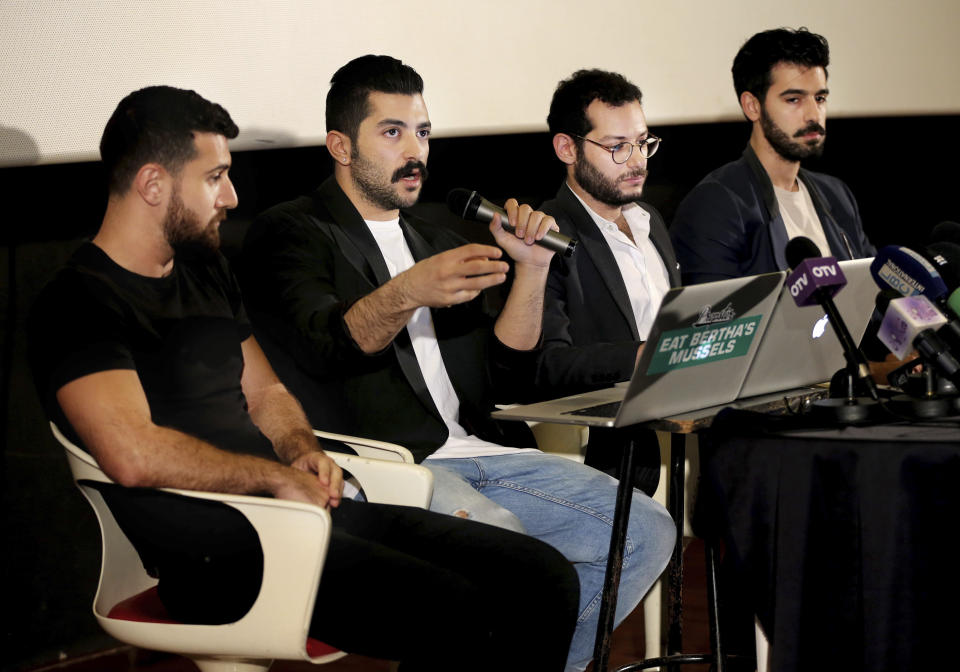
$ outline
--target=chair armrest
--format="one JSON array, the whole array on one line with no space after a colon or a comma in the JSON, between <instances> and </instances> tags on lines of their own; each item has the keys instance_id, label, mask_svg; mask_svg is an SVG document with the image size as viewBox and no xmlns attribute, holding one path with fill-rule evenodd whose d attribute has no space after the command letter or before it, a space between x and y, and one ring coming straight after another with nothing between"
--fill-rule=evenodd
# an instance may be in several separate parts
<instances>
[{"instance_id":1,"label":"chair armrest","mask_svg":"<svg viewBox=\"0 0 960 672\"><path fill-rule=\"evenodd\" d=\"M371 439L323 431L314 429L315 436L343 443L356 451L359 456L375 459L413 464L414 460L411 452L404 447L392 443Z\"/></svg>"},{"instance_id":2,"label":"chair armrest","mask_svg":"<svg viewBox=\"0 0 960 672\"><path fill-rule=\"evenodd\" d=\"M428 508L432 496L433 484L433 474L426 468L419 465L399 463L350 455L341 453L327 452L329 456L344 470L350 472L360 484L369 502L412 506Z\"/></svg>"},{"instance_id":3,"label":"chair armrest","mask_svg":"<svg viewBox=\"0 0 960 672\"><path fill-rule=\"evenodd\" d=\"M116 620L104 616L112 605L102 603L97 605L97 617L102 627L118 639L142 647L193 655L209 656L226 655L242 658L283 659L303 659L307 657L305 644L329 541L331 527L330 514L320 507L297 502L260 497L174 489L163 490L188 497L222 502L239 510L253 526L259 536L264 562L260 591L250 610L239 620L227 626L172 624L159 628L152 624ZM110 575L105 571L101 582L110 582Z\"/></svg>"}]
</instances>

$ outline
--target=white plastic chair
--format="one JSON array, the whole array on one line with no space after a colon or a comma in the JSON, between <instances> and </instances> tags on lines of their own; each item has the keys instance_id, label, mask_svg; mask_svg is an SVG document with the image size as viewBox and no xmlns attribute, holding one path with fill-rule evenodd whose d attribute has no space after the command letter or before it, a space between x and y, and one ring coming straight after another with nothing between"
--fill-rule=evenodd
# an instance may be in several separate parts
<instances>
[{"instance_id":1,"label":"white plastic chair","mask_svg":"<svg viewBox=\"0 0 960 672\"><path fill-rule=\"evenodd\" d=\"M308 637L307 633L330 536L330 514L321 507L271 498L174 489L163 490L195 499L211 500L228 504L246 517L259 536L263 555L263 576L259 594L249 611L236 622L222 625L201 625L177 623L157 612L156 579L148 575L136 550L121 530L98 488L84 481L111 483L91 456L68 440L52 422L52 433L64 447L74 479L96 513L102 533L103 553L100 579L92 610L101 627L116 639L143 648L176 653L190 658L204 672L265 672L274 659L301 660L324 664L347 654ZM351 472L363 487L368 500L426 507L432 494L432 474L425 467L328 452L341 467ZM408 450L380 442L333 435L338 440L403 457L410 455Z\"/></svg>"}]
</instances>

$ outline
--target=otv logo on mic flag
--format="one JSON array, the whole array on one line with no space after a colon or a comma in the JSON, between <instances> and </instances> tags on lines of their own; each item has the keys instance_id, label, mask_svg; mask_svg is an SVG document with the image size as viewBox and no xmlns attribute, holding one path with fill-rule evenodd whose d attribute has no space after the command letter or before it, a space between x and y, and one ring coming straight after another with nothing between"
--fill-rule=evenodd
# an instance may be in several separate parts
<instances>
[{"instance_id":1,"label":"otv logo on mic flag","mask_svg":"<svg viewBox=\"0 0 960 672\"><path fill-rule=\"evenodd\" d=\"M819 305L814 293L820 290L827 292L830 298L837 294L847 283L846 279L836 260L831 257L807 258L799 263L787 278L786 284L797 306Z\"/></svg>"}]
</instances>

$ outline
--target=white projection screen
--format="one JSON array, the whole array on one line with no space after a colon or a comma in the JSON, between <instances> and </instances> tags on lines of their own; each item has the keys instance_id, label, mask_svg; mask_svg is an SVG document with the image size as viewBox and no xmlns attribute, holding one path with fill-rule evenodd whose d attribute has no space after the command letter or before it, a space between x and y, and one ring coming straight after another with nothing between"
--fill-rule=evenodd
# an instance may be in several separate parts
<instances>
[{"instance_id":1,"label":"white projection screen","mask_svg":"<svg viewBox=\"0 0 960 672\"><path fill-rule=\"evenodd\" d=\"M956 0L870 0L785 2L778 0L486 0L422 0L412 3L377 0L338 2L297 0L31 1L0 0L0 166L94 160L101 128L118 101L130 91L156 83L191 88L226 107L243 130L234 150L322 144L324 136L323 102L331 73L349 59L367 53L387 53L413 65L426 79L425 99L438 137L545 130L546 107L557 81L582 67L598 67L622 72L642 88L650 125L731 120L740 116L728 72L734 53L750 34L770 27L804 25L827 36L832 48L830 114L844 117L958 113L960 109L960 79L953 70L960 61L960 2Z\"/></svg>"}]
</instances>

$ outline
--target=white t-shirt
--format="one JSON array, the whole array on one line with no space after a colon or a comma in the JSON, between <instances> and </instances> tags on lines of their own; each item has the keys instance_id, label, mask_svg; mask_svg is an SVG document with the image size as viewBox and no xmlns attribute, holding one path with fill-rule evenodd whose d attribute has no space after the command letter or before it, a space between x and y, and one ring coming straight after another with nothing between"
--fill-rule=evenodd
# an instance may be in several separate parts
<instances>
[{"instance_id":1,"label":"white t-shirt","mask_svg":"<svg viewBox=\"0 0 960 672\"><path fill-rule=\"evenodd\" d=\"M624 205L621 211L636 243L632 242L619 228L617 224L602 217L594 211L571 189L599 229L612 252L626 287L641 341L647 339L663 298L670 288L669 276L665 264L650 239L650 214L635 203Z\"/></svg>"},{"instance_id":2,"label":"white t-shirt","mask_svg":"<svg viewBox=\"0 0 960 672\"><path fill-rule=\"evenodd\" d=\"M798 191L794 192L774 186L780 212L785 224L788 240L801 236L807 237L816 244L822 256L829 256L833 254L828 243L808 190L802 181L798 179L797 183L799 187Z\"/></svg>"},{"instance_id":3,"label":"white t-shirt","mask_svg":"<svg viewBox=\"0 0 960 672\"><path fill-rule=\"evenodd\" d=\"M449 434L447 441L426 459L443 458L487 456L534 450L501 446L468 434L459 423L459 401L444 364L429 307L419 307L413 314L406 327L425 382L433 400L447 426ZM413 266L415 262L403 235L398 219L387 221L365 220L382 253L388 270L392 278Z\"/></svg>"}]
</instances>

